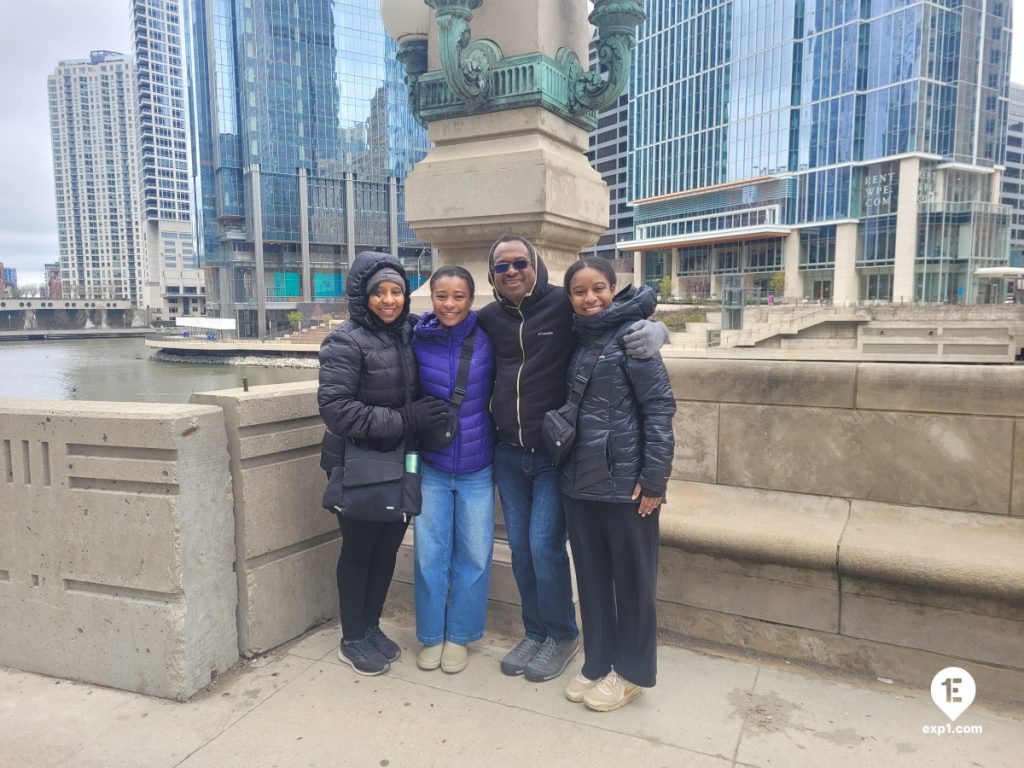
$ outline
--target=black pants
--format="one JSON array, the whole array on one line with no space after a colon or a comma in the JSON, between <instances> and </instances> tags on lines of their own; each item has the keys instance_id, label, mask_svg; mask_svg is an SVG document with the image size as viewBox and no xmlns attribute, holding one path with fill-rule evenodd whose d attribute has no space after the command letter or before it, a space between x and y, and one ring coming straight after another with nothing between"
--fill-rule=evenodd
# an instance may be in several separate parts
<instances>
[{"instance_id":1,"label":"black pants","mask_svg":"<svg viewBox=\"0 0 1024 768\"><path fill-rule=\"evenodd\" d=\"M659 509L644 519L637 514L638 503L613 503L586 501L563 497L580 601L585 657L582 673L589 679L601 678L614 668L619 675L634 684L646 687L654 686L656 681L656 651L657 641L656 588L659 539Z\"/></svg>"},{"instance_id":2,"label":"black pants","mask_svg":"<svg viewBox=\"0 0 1024 768\"><path fill-rule=\"evenodd\" d=\"M343 640L350 641L362 639L369 627L378 625L393 575L398 551L408 526L408 522L376 523L346 519L338 515L342 534L342 546L336 572Z\"/></svg>"}]
</instances>

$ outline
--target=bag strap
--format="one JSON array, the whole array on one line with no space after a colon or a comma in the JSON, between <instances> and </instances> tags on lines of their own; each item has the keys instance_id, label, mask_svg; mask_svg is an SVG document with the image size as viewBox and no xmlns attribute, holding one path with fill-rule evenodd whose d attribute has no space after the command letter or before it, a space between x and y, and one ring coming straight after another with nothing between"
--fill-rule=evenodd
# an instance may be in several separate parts
<instances>
[{"instance_id":1,"label":"bag strap","mask_svg":"<svg viewBox=\"0 0 1024 768\"><path fill-rule=\"evenodd\" d=\"M462 346L459 367L451 400L450 414L456 417L466 395L470 366L475 344L475 337L476 329L475 327L465 339Z\"/></svg>"},{"instance_id":2,"label":"bag strap","mask_svg":"<svg viewBox=\"0 0 1024 768\"><path fill-rule=\"evenodd\" d=\"M407 412L411 402L411 391L412 385L410 373L406 363L403 346L397 335L395 338L403 380L405 405ZM408 452L411 437L411 433L405 435L403 442L404 450ZM411 348L411 341L408 346Z\"/></svg>"},{"instance_id":3,"label":"bag strap","mask_svg":"<svg viewBox=\"0 0 1024 768\"><path fill-rule=\"evenodd\" d=\"M607 345L618 329L614 328L602 334L588 352L577 369L567 401L577 406L582 399L583 395L595 368L598 360L603 353Z\"/></svg>"}]
</instances>

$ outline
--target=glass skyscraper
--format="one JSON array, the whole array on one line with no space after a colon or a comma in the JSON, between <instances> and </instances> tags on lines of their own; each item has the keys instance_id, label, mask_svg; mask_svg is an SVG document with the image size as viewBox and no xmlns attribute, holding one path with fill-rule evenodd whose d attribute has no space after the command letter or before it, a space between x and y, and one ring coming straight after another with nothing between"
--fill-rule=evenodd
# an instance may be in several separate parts
<instances>
[{"instance_id":1,"label":"glass skyscraper","mask_svg":"<svg viewBox=\"0 0 1024 768\"><path fill-rule=\"evenodd\" d=\"M742 274L745 285L766 290L775 274L784 273L786 298L840 302L881 301L973 302L990 298L979 294L974 269L1007 263L1009 208L998 203L1005 156L1011 7L1000 0L651 0L645 6L649 17L640 29L631 84L630 198L634 204L635 238L619 247L640 255L638 279L652 283L672 275L676 294L720 294L723 274Z\"/></svg>"},{"instance_id":2,"label":"glass skyscraper","mask_svg":"<svg viewBox=\"0 0 1024 768\"><path fill-rule=\"evenodd\" d=\"M282 324L289 309L342 297L347 266L359 250L389 250L418 270L429 269L429 253L404 220L404 178L428 148L425 131L416 124L409 109L395 42L384 31L375 0L190 0L191 69L197 202L203 262L206 270L209 313L237 318L241 335L260 336Z\"/></svg>"}]
</instances>

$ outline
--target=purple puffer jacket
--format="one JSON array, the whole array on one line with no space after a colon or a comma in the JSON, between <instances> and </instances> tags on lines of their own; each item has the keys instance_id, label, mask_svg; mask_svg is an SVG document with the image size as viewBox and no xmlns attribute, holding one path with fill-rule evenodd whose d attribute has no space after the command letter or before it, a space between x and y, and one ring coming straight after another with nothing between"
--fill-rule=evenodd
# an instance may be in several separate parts
<instances>
[{"instance_id":1,"label":"purple puffer jacket","mask_svg":"<svg viewBox=\"0 0 1024 768\"><path fill-rule=\"evenodd\" d=\"M465 397L459 412L459 430L451 443L443 450L424 453L422 457L430 466L441 471L463 474L479 471L493 462L495 434L488 406L494 385L494 351L490 338L477 324L477 313L471 310L466 319L450 329L440 323L434 313L424 314L415 326L412 344L419 364L421 395L430 395L449 402L454 389L464 340L475 327L474 345Z\"/></svg>"}]
</instances>

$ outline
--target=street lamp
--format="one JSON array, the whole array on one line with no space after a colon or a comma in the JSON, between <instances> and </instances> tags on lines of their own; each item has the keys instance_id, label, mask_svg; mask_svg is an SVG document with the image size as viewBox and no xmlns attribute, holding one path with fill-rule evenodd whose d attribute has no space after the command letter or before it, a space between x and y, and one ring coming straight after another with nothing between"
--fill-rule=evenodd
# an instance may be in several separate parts
<instances>
[{"instance_id":1,"label":"street lamp","mask_svg":"<svg viewBox=\"0 0 1024 768\"><path fill-rule=\"evenodd\" d=\"M573 49L561 48L554 59L540 52L505 58L498 44L488 38L470 42L473 13L485 0L380 0L381 15L389 34L399 42L398 58L406 68L411 108L420 123L479 113L539 105L590 131L596 126L595 112L615 102L628 81L631 50L635 44L635 29L645 18L640 0L595 0L589 19L598 29L598 58L608 75L604 78L598 70L584 69ZM427 36L430 9L435 10L441 71L427 71Z\"/></svg>"}]
</instances>

